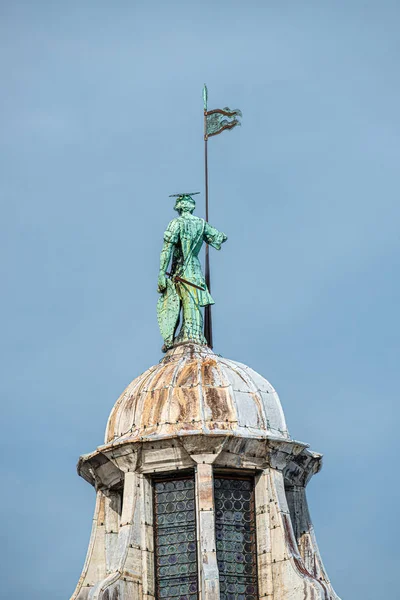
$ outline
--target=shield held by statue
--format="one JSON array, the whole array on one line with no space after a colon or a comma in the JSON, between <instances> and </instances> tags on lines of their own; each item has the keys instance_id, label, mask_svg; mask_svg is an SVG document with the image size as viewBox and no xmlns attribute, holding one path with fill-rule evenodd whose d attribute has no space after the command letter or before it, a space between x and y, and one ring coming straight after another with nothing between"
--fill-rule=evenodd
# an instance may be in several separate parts
<instances>
[{"instance_id":1,"label":"shield held by statue","mask_svg":"<svg viewBox=\"0 0 400 600\"><path fill-rule=\"evenodd\" d=\"M161 334L167 344L172 344L175 332L178 324L180 311L180 300L175 285L171 279L167 279L166 284L166 289L160 297L157 304L157 314L158 322Z\"/></svg>"}]
</instances>

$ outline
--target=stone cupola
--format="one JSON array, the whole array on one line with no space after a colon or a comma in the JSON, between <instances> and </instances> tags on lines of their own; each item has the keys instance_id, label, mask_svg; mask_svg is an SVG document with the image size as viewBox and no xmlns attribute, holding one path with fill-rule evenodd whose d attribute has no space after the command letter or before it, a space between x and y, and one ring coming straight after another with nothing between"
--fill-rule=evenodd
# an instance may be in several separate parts
<instances>
[{"instance_id":1,"label":"stone cupola","mask_svg":"<svg viewBox=\"0 0 400 600\"><path fill-rule=\"evenodd\" d=\"M270 383L249 367L218 355L205 345L188 342L172 347L160 362L132 381L117 401L109 417L104 444L79 460L78 471L96 490L97 498L87 558L72 600L319 600L338 600L322 563L307 505L305 489L309 480L321 467L321 455L309 450L308 445L290 438L278 395Z\"/></svg>"}]
</instances>

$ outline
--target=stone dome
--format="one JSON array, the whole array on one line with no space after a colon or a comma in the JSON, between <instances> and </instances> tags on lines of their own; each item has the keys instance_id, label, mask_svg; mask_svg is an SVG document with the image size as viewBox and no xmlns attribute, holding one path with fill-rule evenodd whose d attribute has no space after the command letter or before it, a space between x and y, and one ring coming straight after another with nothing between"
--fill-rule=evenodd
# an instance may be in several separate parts
<instances>
[{"instance_id":1,"label":"stone dome","mask_svg":"<svg viewBox=\"0 0 400 600\"><path fill-rule=\"evenodd\" d=\"M126 442L149 441L194 434L216 435L229 434L233 436L290 440L278 394L269 382L246 365L221 357L205 346L187 343L172 348L160 362L132 381L115 404L108 421L105 439L106 444L120 444Z\"/></svg>"}]
</instances>

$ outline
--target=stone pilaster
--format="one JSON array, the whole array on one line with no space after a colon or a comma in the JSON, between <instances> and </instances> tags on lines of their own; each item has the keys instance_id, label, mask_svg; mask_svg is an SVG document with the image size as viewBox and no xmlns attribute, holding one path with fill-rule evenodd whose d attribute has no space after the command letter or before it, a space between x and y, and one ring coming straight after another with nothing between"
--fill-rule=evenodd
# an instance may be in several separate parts
<instances>
[{"instance_id":1,"label":"stone pilaster","mask_svg":"<svg viewBox=\"0 0 400 600\"><path fill-rule=\"evenodd\" d=\"M197 465L196 470L196 496L197 518L198 544L199 579L200 587L200 600L216 600L220 598L219 585L219 575L216 554L215 527L215 513L213 483L213 471L212 464L215 459L214 455L205 454L203 455L192 455L191 458L196 461Z\"/></svg>"}]
</instances>

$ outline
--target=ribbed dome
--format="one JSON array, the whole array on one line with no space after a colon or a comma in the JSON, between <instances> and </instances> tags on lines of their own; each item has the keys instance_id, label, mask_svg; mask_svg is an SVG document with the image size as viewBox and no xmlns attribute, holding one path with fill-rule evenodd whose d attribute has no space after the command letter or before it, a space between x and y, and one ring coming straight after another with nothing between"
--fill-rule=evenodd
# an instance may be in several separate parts
<instances>
[{"instance_id":1,"label":"ribbed dome","mask_svg":"<svg viewBox=\"0 0 400 600\"><path fill-rule=\"evenodd\" d=\"M126 389L115 404L107 425L105 443L142 440L153 440L177 436L197 434L217 435L230 433L235 436L289 439L284 416L278 395L269 382L247 366L218 356L207 347L188 343L176 347L169 351L160 362L135 379Z\"/></svg>"}]
</instances>

